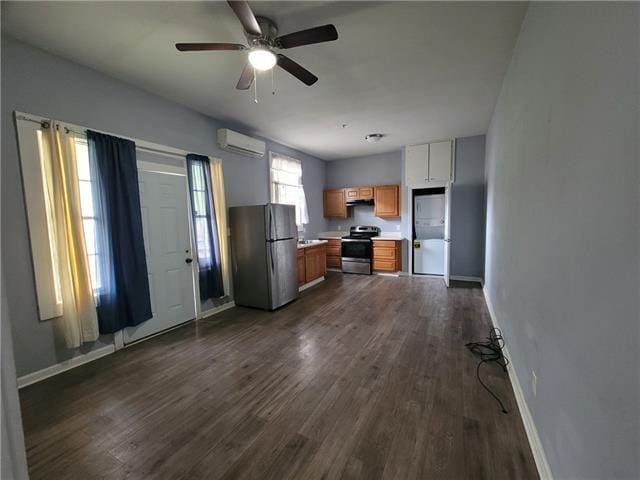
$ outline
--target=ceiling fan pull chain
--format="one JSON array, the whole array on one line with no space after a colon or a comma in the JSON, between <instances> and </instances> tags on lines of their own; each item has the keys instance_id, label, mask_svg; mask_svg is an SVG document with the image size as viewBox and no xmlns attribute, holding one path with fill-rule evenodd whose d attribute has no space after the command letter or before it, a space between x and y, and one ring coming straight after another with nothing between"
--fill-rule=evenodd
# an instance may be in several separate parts
<instances>
[{"instance_id":1,"label":"ceiling fan pull chain","mask_svg":"<svg viewBox=\"0 0 640 480\"><path fill-rule=\"evenodd\" d=\"M257 105L258 102L257 91L257 77L256 70L257 69L253 68L254 78L254 101Z\"/></svg>"},{"instance_id":2,"label":"ceiling fan pull chain","mask_svg":"<svg viewBox=\"0 0 640 480\"><path fill-rule=\"evenodd\" d=\"M275 95L276 91L275 93L274 75L274 69L271 69L271 75L272 91L272 95Z\"/></svg>"}]
</instances>

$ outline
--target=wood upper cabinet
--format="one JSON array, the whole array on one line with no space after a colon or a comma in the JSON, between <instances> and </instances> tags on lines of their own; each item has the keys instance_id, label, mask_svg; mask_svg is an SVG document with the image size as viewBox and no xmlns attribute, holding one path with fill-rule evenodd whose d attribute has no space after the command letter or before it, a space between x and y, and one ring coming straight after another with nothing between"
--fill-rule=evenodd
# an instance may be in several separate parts
<instances>
[{"instance_id":1,"label":"wood upper cabinet","mask_svg":"<svg viewBox=\"0 0 640 480\"><path fill-rule=\"evenodd\" d=\"M375 215L379 217L400 217L400 185L388 185L386 186L375 186L374 191Z\"/></svg>"},{"instance_id":2,"label":"wood upper cabinet","mask_svg":"<svg viewBox=\"0 0 640 480\"><path fill-rule=\"evenodd\" d=\"M339 189L332 189L324 190L323 199L323 209L325 217L336 218L347 218L348 214L346 202L357 200L374 200L375 208L375 215L379 217L400 217L400 185L384 185L386 186L351 187Z\"/></svg>"},{"instance_id":3,"label":"wood upper cabinet","mask_svg":"<svg viewBox=\"0 0 640 480\"><path fill-rule=\"evenodd\" d=\"M366 200L373 199L374 193L374 187L351 187L349 188L345 188L345 195L346 201L359 200Z\"/></svg>"},{"instance_id":4,"label":"wood upper cabinet","mask_svg":"<svg viewBox=\"0 0 640 480\"><path fill-rule=\"evenodd\" d=\"M358 187L358 198L362 200L366 200L373 199L374 197L374 187Z\"/></svg>"},{"instance_id":5,"label":"wood upper cabinet","mask_svg":"<svg viewBox=\"0 0 640 480\"><path fill-rule=\"evenodd\" d=\"M355 200L359 198L359 189L357 188L345 188L345 199L346 201Z\"/></svg>"},{"instance_id":6,"label":"wood upper cabinet","mask_svg":"<svg viewBox=\"0 0 640 480\"><path fill-rule=\"evenodd\" d=\"M323 209L325 217L343 218L347 218L347 212L345 194L345 189L332 189L323 191Z\"/></svg>"}]
</instances>

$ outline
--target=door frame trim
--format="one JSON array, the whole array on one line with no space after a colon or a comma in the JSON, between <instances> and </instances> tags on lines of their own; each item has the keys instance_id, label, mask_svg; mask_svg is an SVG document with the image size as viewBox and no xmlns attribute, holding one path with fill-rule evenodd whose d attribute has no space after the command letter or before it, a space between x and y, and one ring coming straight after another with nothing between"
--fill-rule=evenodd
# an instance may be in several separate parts
<instances>
[{"instance_id":1,"label":"door frame trim","mask_svg":"<svg viewBox=\"0 0 640 480\"><path fill-rule=\"evenodd\" d=\"M406 276L411 276L418 275L425 276L422 274L414 274L413 269L413 216L414 218L413 211L413 194L414 190L437 188L445 188L445 208L450 207L449 203L451 203L451 192L452 184L449 182L432 182L426 186L406 186L407 210L407 215L408 221L406 227L406 233L408 241L407 268ZM451 219L450 210L449 212L445 211L445 213L449 213L449 215L445 215L445 222L448 223L450 228ZM451 257L449 255L449 266L450 268ZM451 240L449 237L449 249L451 244ZM446 284L443 274L442 276L443 280ZM445 232L447 227L445 224Z\"/></svg>"}]
</instances>

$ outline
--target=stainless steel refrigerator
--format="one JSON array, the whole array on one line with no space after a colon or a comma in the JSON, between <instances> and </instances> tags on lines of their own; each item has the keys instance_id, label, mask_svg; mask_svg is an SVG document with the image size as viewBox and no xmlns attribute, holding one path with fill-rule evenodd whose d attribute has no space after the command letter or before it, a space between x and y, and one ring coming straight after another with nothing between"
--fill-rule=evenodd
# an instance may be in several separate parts
<instances>
[{"instance_id":1,"label":"stainless steel refrigerator","mask_svg":"<svg viewBox=\"0 0 640 480\"><path fill-rule=\"evenodd\" d=\"M234 300L237 305L273 310L290 302L298 297L297 267L297 229L295 221L295 205L271 204L229 208L231 236Z\"/></svg>"}]
</instances>

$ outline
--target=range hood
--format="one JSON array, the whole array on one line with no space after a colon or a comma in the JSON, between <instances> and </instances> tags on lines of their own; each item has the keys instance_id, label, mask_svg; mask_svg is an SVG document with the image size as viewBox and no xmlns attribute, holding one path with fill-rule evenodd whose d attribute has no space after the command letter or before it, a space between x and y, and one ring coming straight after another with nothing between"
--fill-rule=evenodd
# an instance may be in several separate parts
<instances>
[{"instance_id":1,"label":"range hood","mask_svg":"<svg viewBox=\"0 0 640 480\"><path fill-rule=\"evenodd\" d=\"M345 203L347 207L363 205L374 205L374 200L372 199L358 199L354 200L350 200Z\"/></svg>"}]
</instances>

